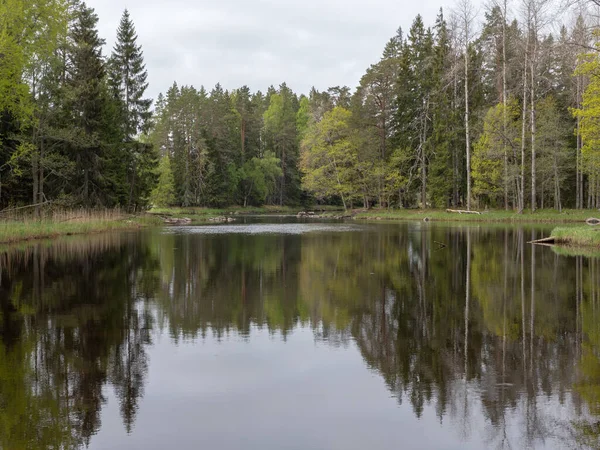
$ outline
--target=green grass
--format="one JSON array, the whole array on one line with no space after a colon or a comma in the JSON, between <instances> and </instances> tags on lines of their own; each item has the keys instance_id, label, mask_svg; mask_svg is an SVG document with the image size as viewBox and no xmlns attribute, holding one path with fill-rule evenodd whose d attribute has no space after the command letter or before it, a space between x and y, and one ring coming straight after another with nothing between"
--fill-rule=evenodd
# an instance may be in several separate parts
<instances>
[{"instance_id":1,"label":"green grass","mask_svg":"<svg viewBox=\"0 0 600 450\"><path fill-rule=\"evenodd\" d=\"M584 226L586 227L557 227L552 231L551 236L555 239L555 243L563 245L577 247L600 248L600 227Z\"/></svg>"},{"instance_id":2,"label":"green grass","mask_svg":"<svg viewBox=\"0 0 600 450\"><path fill-rule=\"evenodd\" d=\"M569 223L584 222L587 218L600 216L600 212L596 210L564 210L560 213L554 210L539 210L533 213L526 211L521 215L513 211L498 210L482 211L480 215L474 214L467 214L449 213L444 210L425 210L407 209L405 210L374 210L358 213L354 218L365 220L423 220L427 218L432 221L455 222L493 222L516 223Z\"/></svg>"},{"instance_id":3,"label":"green grass","mask_svg":"<svg viewBox=\"0 0 600 450\"><path fill-rule=\"evenodd\" d=\"M0 221L0 243L4 244L30 240L52 238L64 235L75 235L95 233L119 230L138 229L148 225L159 225L163 221L157 221L156 217L137 216L125 218L87 218L70 221L63 221L59 222L51 220L33 221Z\"/></svg>"}]
</instances>

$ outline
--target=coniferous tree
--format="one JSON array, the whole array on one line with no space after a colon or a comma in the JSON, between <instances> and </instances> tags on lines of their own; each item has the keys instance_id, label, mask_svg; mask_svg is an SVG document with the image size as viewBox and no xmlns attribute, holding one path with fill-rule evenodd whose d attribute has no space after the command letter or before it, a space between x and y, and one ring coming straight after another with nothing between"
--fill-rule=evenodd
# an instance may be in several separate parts
<instances>
[{"instance_id":1,"label":"coniferous tree","mask_svg":"<svg viewBox=\"0 0 600 450\"><path fill-rule=\"evenodd\" d=\"M127 142L135 138L138 134L147 132L151 115L150 108L152 101L144 97L148 86L146 69L141 45L137 44L137 36L133 22L127 9L123 13L117 32L117 38L110 62L110 70L116 81L120 98L123 102L123 119L124 135Z\"/></svg>"},{"instance_id":2,"label":"coniferous tree","mask_svg":"<svg viewBox=\"0 0 600 450\"><path fill-rule=\"evenodd\" d=\"M147 194L149 188L144 181L144 175L152 168L153 156L149 147L141 143L135 138L141 133L147 133L149 128L151 100L143 97L148 86L147 79L147 72L145 67L141 45L137 44L137 36L133 22L127 9L123 13L117 32L117 38L109 64L110 72L118 97L122 104L122 133L124 138L123 149L123 159L126 163L129 192L127 204L130 210L143 194Z\"/></svg>"},{"instance_id":3,"label":"coniferous tree","mask_svg":"<svg viewBox=\"0 0 600 450\"><path fill-rule=\"evenodd\" d=\"M101 140L103 121L103 114L106 103L105 66L102 55L102 47L105 41L99 37L97 29L98 18L93 9L82 4L76 14L76 19L71 32L71 45L67 70L68 103L67 108L73 124L73 133L71 143L73 154L77 167L77 171L81 176L77 183L78 192L84 204L89 207L93 204L103 203L102 193L103 183L101 169L104 158L104 144Z\"/></svg>"}]
</instances>

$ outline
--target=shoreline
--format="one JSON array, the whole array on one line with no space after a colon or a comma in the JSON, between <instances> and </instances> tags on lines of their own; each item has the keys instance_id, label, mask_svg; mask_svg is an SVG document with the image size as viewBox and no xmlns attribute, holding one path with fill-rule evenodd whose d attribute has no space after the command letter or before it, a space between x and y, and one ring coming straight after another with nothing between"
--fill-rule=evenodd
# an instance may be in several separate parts
<instances>
[{"instance_id":1,"label":"shoreline","mask_svg":"<svg viewBox=\"0 0 600 450\"><path fill-rule=\"evenodd\" d=\"M276 214L283 215L296 216L301 208L268 206L245 208L238 207L220 208L166 208L151 210L141 215L104 218L91 217L80 220L55 221L51 220L33 221L0 221L0 245L66 236L92 234L113 231L135 230L150 226L165 225L165 218L175 218L190 217L192 223L205 223L213 221L219 217L241 217L249 215L262 215L266 217ZM547 239L547 243L566 248L600 249L600 227L593 227L585 224L586 219L600 214L597 210L566 210L561 213L551 210L542 210L520 214L510 211L497 210L482 212L478 214L461 214L448 212L441 210L373 210L369 211L354 210L351 215L353 220L368 221L413 221L491 223L520 224L564 224L568 226L556 226ZM306 209L306 211L320 211L319 219L338 218L340 209L331 206ZM582 224L578 228L567 224Z\"/></svg>"},{"instance_id":2,"label":"shoreline","mask_svg":"<svg viewBox=\"0 0 600 450\"><path fill-rule=\"evenodd\" d=\"M559 247L575 249L600 249L600 228L587 226L588 227L556 227L551 233L549 239L553 239L552 244Z\"/></svg>"},{"instance_id":3,"label":"shoreline","mask_svg":"<svg viewBox=\"0 0 600 450\"><path fill-rule=\"evenodd\" d=\"M506 223L545 223L549 224L556 223L578 223L582 224L590 217L600 216L600 212L596 210L565 210L560 213L554 210L539 210L535 212L526 211L522 214L513 211L497 210L482 211L478 213L451 213L444 210L414 210L375 210L358 212L354 217L355 220L364 220L423 221L452 222Z\"/></svg>"},{"instance_id":4,"label":"shoreline","mask_svg":"<svg viewBox=\"0 0 600 450\"><path fill-rule=\"evenodd\" d=\"M549 224L574 223L584 223L589 217L600 216L600 212L596 210L565 210L560 213L554 210L547 209L534 212L526 211L521 215L513 211L497 210L484 211L477 213L450 213L445 210L433 209L422 210L416 209L391 210L383 209L375 209L366 211L362 209L349 210L345 211L341 208L336 206L316 206L311 208L279 206L247 207L246 208L233 206L225 208L203 208L199 207L181 208L161 208L151 209L147 214L158 217L167 218L189 218L194 222L206 222L219 217L230 217L254 215L266 216L270 215L297 216L302 212L316 212L315 219L321 218L328 219L342 216L356 220L420 221L457 222L503 223L545 223Z\"/></svg>"},{"instance_id":5,"label":"shoreline","mask_svg":"<svg viewBox=\"0 0 600 450\"><path fill-rule=\"evenodd\" d=\"M113 231L118 231L137 230L152 225L157 225L155 218L149 218L142 216L137 216L132 218L108 220L89 220L77 222L55 222L51 221L31 222L24 222L10 221L0 222L0 244L12 244L16 243L47 239L51 239L63 236L84 235L101 233Z\"/></svg>"}]
</instances>

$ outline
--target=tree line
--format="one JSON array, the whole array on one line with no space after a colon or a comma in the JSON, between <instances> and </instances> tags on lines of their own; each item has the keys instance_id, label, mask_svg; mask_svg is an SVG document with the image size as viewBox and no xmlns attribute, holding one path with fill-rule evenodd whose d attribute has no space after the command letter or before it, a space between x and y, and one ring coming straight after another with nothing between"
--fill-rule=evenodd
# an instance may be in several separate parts
<instances>
[{"instance_id":1,"label":"tree line","mask_svg":"<svg viewBox=\"0 0 600 450\"><path fill-rule=\"evenodd\" d=\"M132 210L154 205L206 206L331 203L347 207L446 207L526 209L600 207L600 159L596 143L600 134L595 112L600 101L598 36L591 15L582 8L557 29L557 5L549 0L493 1L484 8L483 21L468 0L459 0L447 18L441 11L430 27L417 15L407 33L399 29L386 45L379 60L369 67L354 90L342 85L298 95L286 84L253 93L247 85L230 91L218 84L212 89L174 84L154 102L146 98L147 74L133 22L126 10L117 31L117 42L110 56L104 57L95 12L77 0L41 0L32 5L24 0L11 0L0 5L5 32L0 35L0 111L0 206L50 202L89 206L122 206Z\"/></svg>"},{"instance_id":2,"label":"tree line","mask_svg":"<svg viewBox=\"0 0 600 450\"><path fill-rule=\"evenodd\" d=\"M93 9L76 0L8 0L0 5L0 203L4 207L22 204L41 204L53 202L66 206L105 207L122 206L133 210L144 205L155 180L156 155L146 137L151 125L151 100L146 98L147 74L134 26L128 12L124 11L117 33L117 40L110 56L103 55L104 40L99 36L97 28L98 18Z\"/></svg>"}]
</instances>

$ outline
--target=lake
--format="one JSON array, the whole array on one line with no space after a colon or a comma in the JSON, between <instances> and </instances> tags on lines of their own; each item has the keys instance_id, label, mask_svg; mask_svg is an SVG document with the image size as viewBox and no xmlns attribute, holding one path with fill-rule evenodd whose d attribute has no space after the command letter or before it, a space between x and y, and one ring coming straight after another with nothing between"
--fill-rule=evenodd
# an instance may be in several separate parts
<instances>
[{"instance_id":1,"label":"lake","mask_svg":"<svg viewBox=\"0 0 600 450\"><path fill-rule=\"evenodd\" d=\"M526 243L549 232L549 228L498 225L413 223L314 222L274 217L241 219L235 224L170 228L66 238L0 249L0 448L5 450L54 448L127 449L370 449L595 448L600 443L600 260Z\"/></svg>"}]
</instances>

